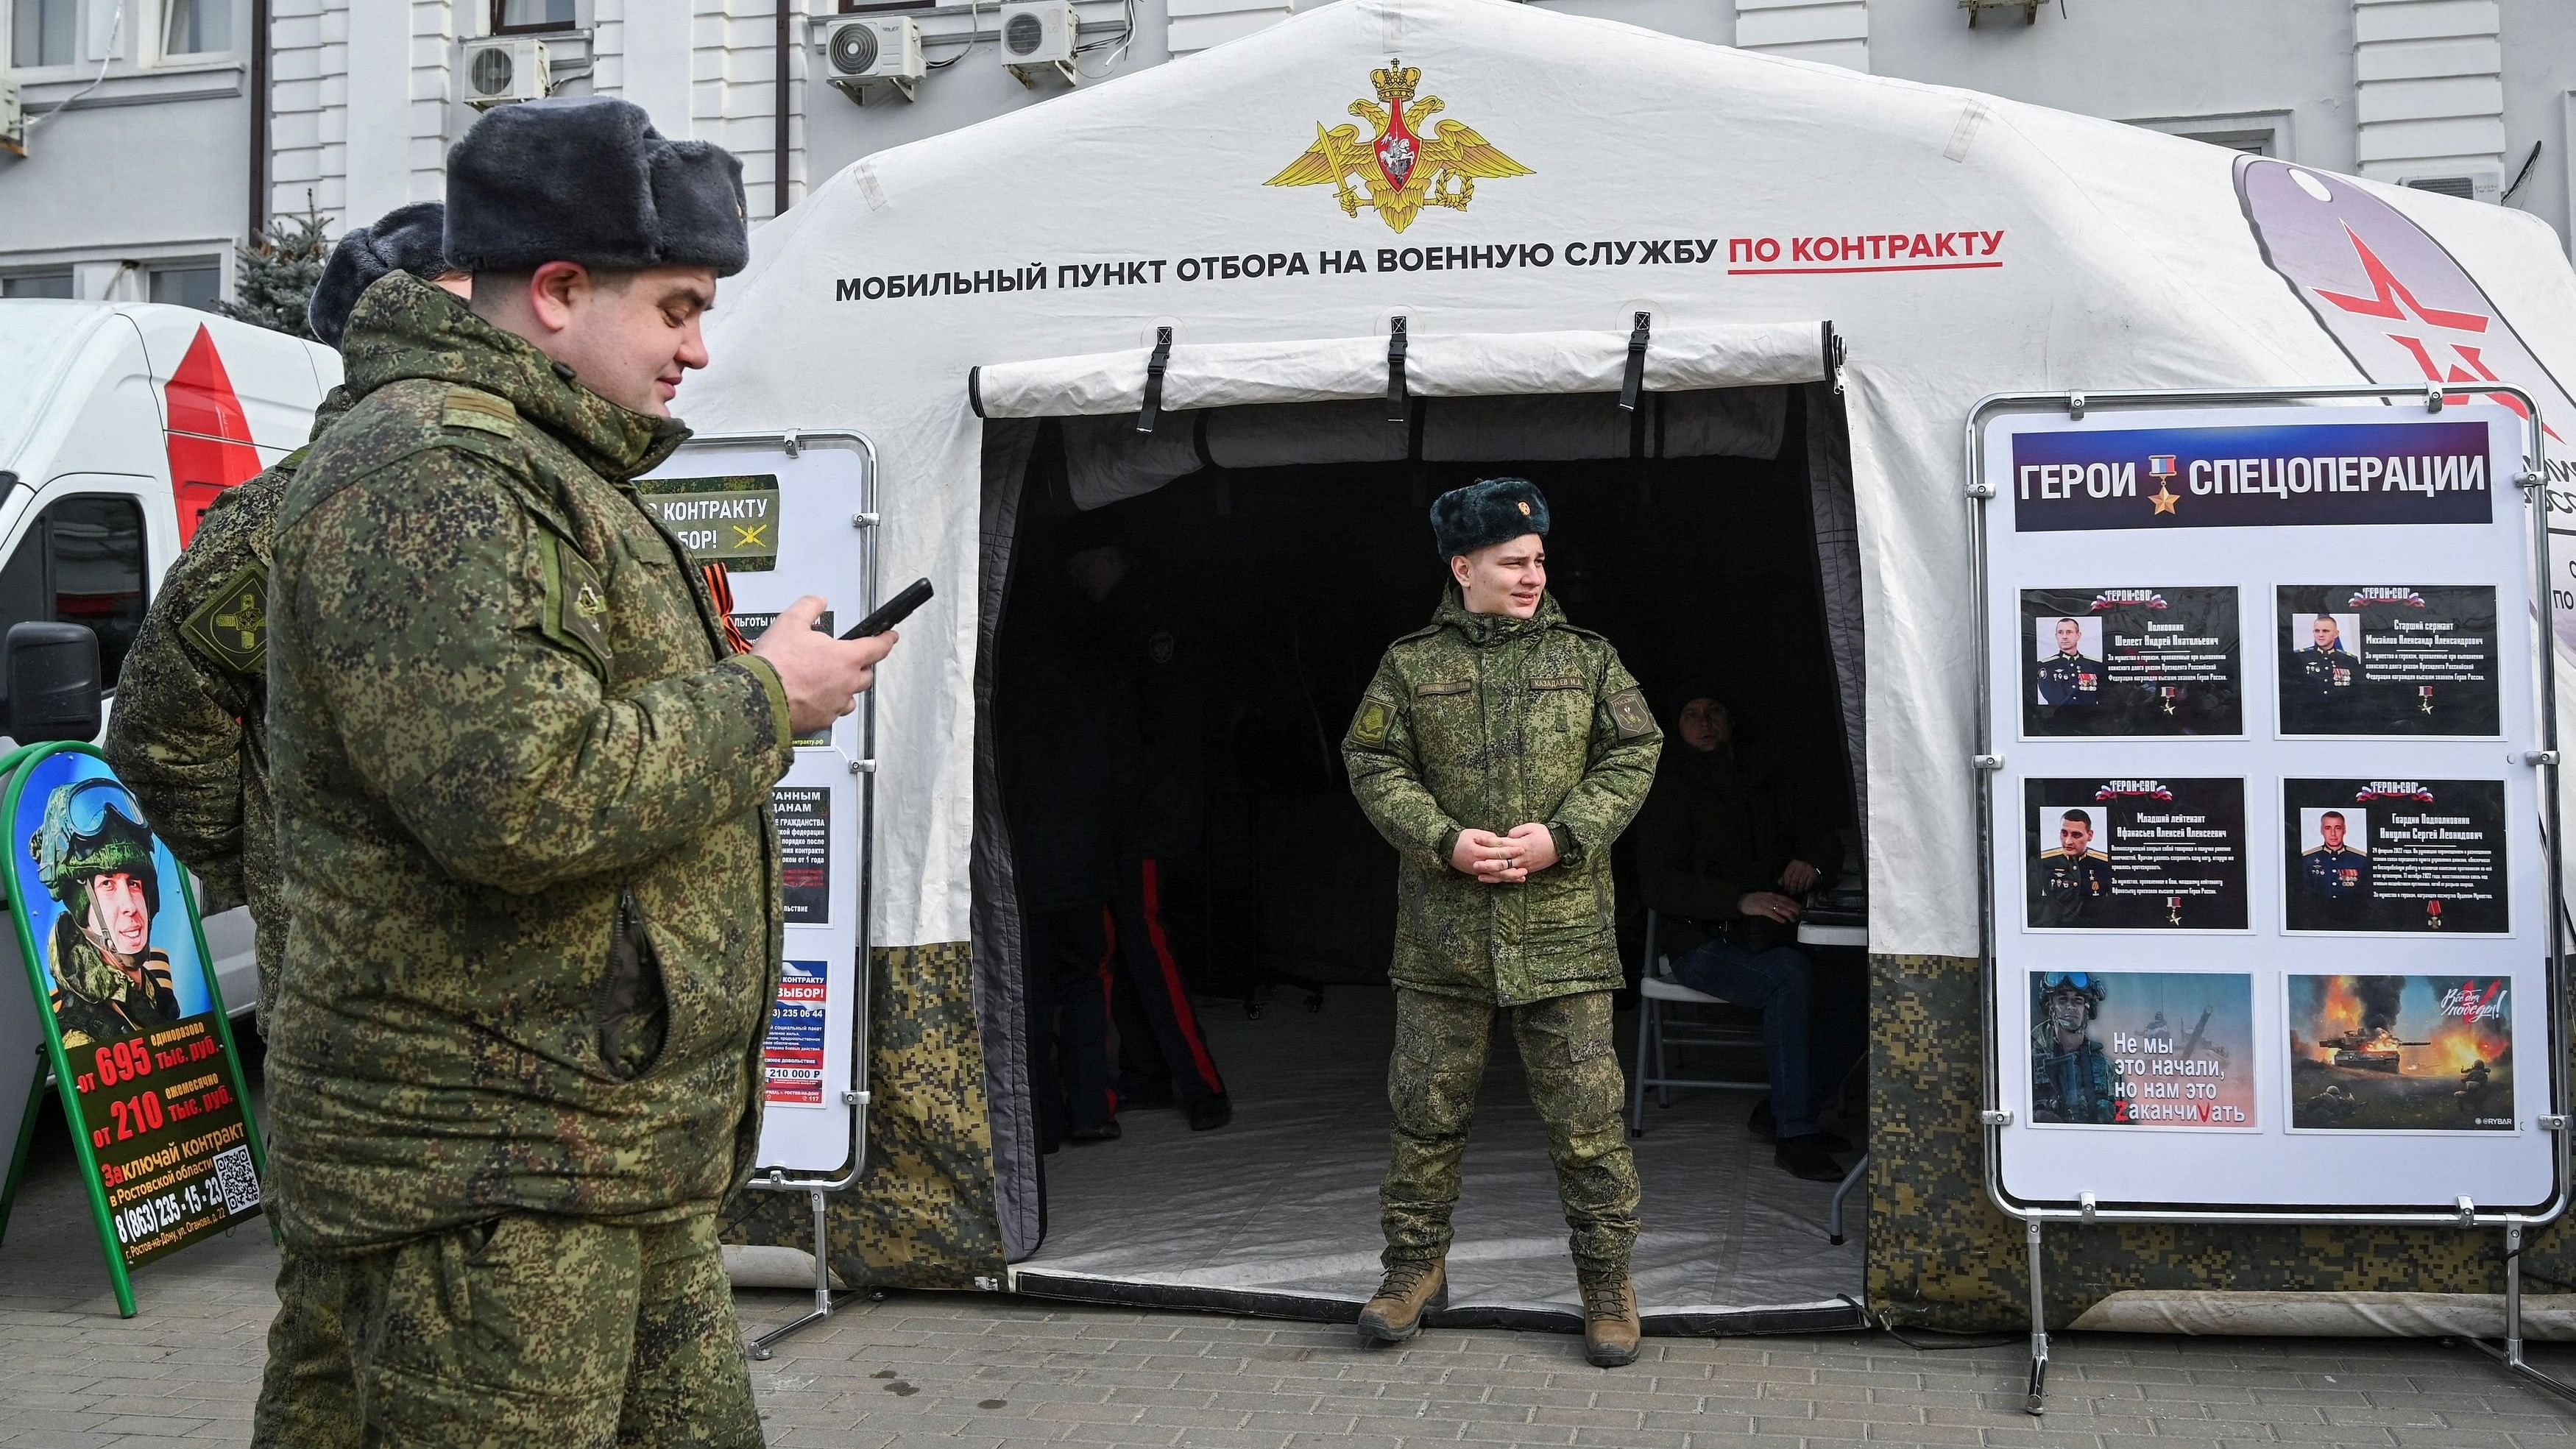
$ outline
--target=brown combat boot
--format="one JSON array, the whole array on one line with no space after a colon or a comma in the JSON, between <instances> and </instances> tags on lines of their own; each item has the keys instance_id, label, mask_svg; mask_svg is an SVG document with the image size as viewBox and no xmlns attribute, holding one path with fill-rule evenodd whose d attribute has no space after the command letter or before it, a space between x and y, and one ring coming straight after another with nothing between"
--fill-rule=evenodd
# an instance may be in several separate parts
<instances>
[{"instance_id":1,"label":"brown combat boot","mask_svg":"<svg viewBox=\"0 0 2576 1449\"><path fill-rule=\"evenodd\" d=\"M1444 1259L1400 1262L1388 1268L1378 1292L1365 1306L1358 1317L1358 1329L1363 1343L1395 1343L1409 1340L1420 1331L1422 1316L1427 1309L1447 1307L1448 1297Z\"/></svg>"},{"instance_id":2,"label":"brown combat boot","mask_svg":"<svg viewBox=\"0 0 2576 1449\"><path fill-rule=\"evenodd\" d=\"M1585 1275L1578 1278L1584 1305L1585 1356L1592 1365L1605 1368L1627 1366L1639 1357L1642 1329L1632 1278L1625 1272L1613 1275Z\"/></svg>"}]
</instances>

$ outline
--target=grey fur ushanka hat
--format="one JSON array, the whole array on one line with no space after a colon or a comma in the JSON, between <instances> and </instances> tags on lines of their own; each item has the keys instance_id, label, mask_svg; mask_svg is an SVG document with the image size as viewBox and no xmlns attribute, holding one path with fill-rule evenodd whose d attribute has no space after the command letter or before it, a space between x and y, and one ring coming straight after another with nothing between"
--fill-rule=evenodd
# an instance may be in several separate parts
<instances>
[{"instance_id":1,"label":"grey fur ushanka hat","mask_svg":"<svg viewBox=\"0 0 2576 1449\"><path fill-rule=\"evenodd\" d=\"M1534 484L1520 477L1489 478L1442 494L1434 500L1429 511L1438 554L1443 560L1531 534L1547 535L1550 528L1550 512L1545 498Z\"/></svg>"},{"instance_id":2,"label":"grey fur ushanka hat","mask_svg":"<svg viewBox=\"0 0 2576 1449\"><path fill-rule=\"evenodd\" d=\"M369 227L351 227L332 250L308 303L307 324L314 337L335 349L340 345L353 309L369 285L396 269L432 282L449 270L443 255L443 204L432 201L407 204L386 214Z\"/></svg>"},{"instance_id":3,"label":"grey fur ushanka hat","mask_svg":"<svg viewBox=\"0 0 2576 1449\"><path fill-rule=\"evenodd\" d=\"M723 277L741 271L748 261L747 222L740 163L730 152L705 141L671 141L655 131L646 110L620 98L595 96L543 100L489 110L449 152L445 256L458 270L525 273L553 260L611 269L704 265Z\"/></svg>"}]
</instances>

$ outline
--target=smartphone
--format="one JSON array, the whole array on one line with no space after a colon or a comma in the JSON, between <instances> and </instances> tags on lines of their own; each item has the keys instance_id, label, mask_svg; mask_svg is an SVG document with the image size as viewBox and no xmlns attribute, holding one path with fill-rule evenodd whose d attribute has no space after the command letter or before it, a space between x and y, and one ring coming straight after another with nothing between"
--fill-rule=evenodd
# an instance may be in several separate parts
<instances>
[{"instance_id":1,"label":"smartphone","mask_svg":"<svg viewBox=\"0 0 2576 1449\"><path fill-rule=\"evenodd\" d=\"M934 590L930 581L925 577L917 579L894 598L883 604L838 638L845 642L881 634L891 629L932 598Z\"/></svg>"}]
</instances>

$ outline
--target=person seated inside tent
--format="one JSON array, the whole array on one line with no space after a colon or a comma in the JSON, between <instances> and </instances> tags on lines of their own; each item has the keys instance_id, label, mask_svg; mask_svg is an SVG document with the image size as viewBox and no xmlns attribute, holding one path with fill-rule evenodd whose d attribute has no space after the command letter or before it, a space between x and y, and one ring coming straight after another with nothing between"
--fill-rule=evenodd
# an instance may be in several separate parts
<instances>
[{"instance_id":1,"label":"person seated inside tent","mask_svg":"<svg viewBox=\"0 0 2576 1449\"><path fill-rule=\"evenodd\" d=\"M1771 1096L1753 1111L1752 1131L1775 1142L1775 1164L1799 1178L1837 1182L1845 1173L1833 1158L1852 1146L1819 1125L1820 1104L1834 1091L1845 1063L1823 1063L1809 1050L1811 961L1794 943L1804 895L1829 883L1842 849L1832 830L1803 803L1818 797L1774 761L1738 754L1730 710L1712 694L1686 693L1668 746L1633 833L1644 904L1660 916L1659 944L1679 984L1762 1012Z\"/></svg>"}]
</instances>

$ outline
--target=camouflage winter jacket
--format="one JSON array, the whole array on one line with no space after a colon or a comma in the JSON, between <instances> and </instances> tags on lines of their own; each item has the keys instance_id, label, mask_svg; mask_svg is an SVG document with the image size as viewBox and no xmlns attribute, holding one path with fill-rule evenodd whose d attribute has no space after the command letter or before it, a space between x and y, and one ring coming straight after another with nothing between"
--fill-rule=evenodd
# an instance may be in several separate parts
<instances>
[{"instance_id":1,"label":"camouflage winter jacket","mask_svg":"<svg viewBox=\"0 0 2576 1449\"><path fill-rule=\"evenodd\" d=\"M1400 987L1513 1005L1619 985L1623 975L1614 938L1610 847L1637 812L1653 781L1662 737L1638 689L1607 640L1567 624L1551 595L1531 620L1468 613L1453 585L1428 627L1398 640L1387 651L1342 744L1348 772L1363 812L1401 855L1393 981ZM1532 821L1550 826L1561 860L1518 885L1484 885L1448 863L1459 832L1470 827L1502 833Z\"/></svg>"},{"instance_id":2,"label":"camouflage winter jacket","mask_svg":"<svg viewBox=\"0 0 2576 1449\"><path fill-rule=\"evenodd\" d=\"M354 406L311 451L279 514L272 579L269 734L291 930L268 1069L280 1219L290 1239L322 1251L358 1249L521 1210L646 1223L712 1207L748 1172L757 1136L762 1044L782 948L777 861L767 793L791 761L787 704L772 666L729 649L700 574L628 484L670 454L687 430L610 404L537 351L430 286L395 272L361 298L343 345Z\"/></svg>"},{"instance_id":3,"label":"camouflage winter jacket","mask_svg":"<svg viewBox=\"0 0 2576 1449\"><path fill-rule=\"evenodd\" d=\"M164 578L124 663L103 750L174 854L220 898L248 902L256 929L258 1004L263 1019L275 1000L288 923L281 895L265 733L267 581L275 516L308 447L220 495ZM334 389L315 416L316 439L349 406L345 389Z\"/></svg>"}]
</instances>

